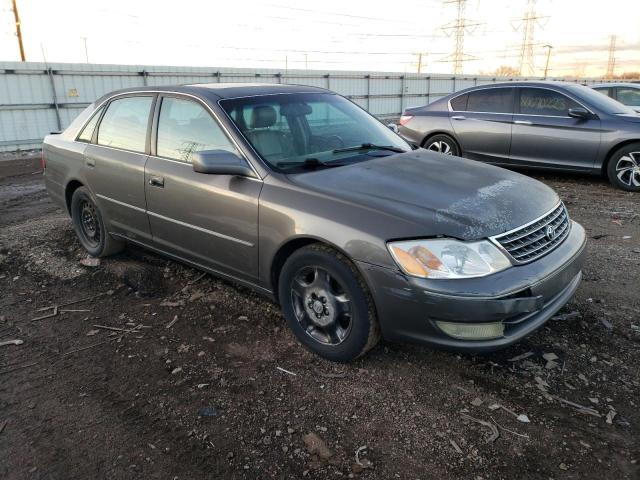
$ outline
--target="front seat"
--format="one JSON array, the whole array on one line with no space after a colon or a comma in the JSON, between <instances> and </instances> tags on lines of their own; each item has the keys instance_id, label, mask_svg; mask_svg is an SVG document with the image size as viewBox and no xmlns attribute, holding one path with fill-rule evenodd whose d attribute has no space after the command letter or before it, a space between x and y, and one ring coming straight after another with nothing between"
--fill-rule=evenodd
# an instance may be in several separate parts
<instances>
[{"instance_id":1,"label":"front seat","mask_svg":"<svg viewBox=\"0 0 640 480\"><path fill-rule=\"evenodd\" d=\"M246 133L249 140L258 151L265 159L278 161L294 154L293 146L290 137L285 133L276 129L272 129L277 120L277 113L274 107L267 105L253 107L249 128Z\"/></svg>"}]
</instances>

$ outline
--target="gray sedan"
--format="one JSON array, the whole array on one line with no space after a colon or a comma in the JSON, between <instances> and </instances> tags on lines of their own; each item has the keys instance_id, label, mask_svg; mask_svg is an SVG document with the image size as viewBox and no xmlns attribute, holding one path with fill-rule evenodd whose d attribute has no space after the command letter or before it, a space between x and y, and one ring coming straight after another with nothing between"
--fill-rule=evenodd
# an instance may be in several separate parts
<instances>
[{"instance_id":1,"label":"gray sedan","mask_svg":"<svg viewBox=\"0 0 640 480\"><path fill-rule=\"evenodd\" d=\"M627 191L640 191L640 115L628 107L585 86L559 82L510 82L475 87L457 92L425 106L407 109L401 117L399 131L402 136L414 144L439 152L506 166L563 170L607 175L612 184Z\"/></svg>"},{"instance_id":2,"label":"gray sedan","mask_svg":"<svg viewBox=\"0 0 640 480\"><path fill-rule=\"evenodd\" d=\"M456 157L445 157L423 149L413 150L409 144L349 100L321 88L278 85L206 85L132 89L108 94L87 108L62 134L48 136L44 142L45 182L51 198L68 211L81 244L92 256L105 256L120 251L128 241L258 291L278 302L292 331L308 349L333 361L350 361L372 348L381 337L475 352L491 350L512 344L541 326L572 297L580 281L585 247L585 230L571 219L555 192L539 182L513 172Z\"/></svg>"}]
</instances>

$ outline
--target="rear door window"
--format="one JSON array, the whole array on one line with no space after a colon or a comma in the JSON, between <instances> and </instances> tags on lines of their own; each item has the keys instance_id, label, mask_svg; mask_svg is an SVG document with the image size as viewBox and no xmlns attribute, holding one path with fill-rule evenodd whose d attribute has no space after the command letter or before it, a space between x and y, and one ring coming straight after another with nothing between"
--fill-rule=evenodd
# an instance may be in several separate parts
<instances>
[{"instance_id":1,"label":"rear door window","mask_svg":"<svg viewBox=\"0 0 640 480\"><path fill-rule=\"evenodd\" d=\"M450 101L452 109L452 110L457 111L466 111L467 109L467 103L468 95L464 94L454 98Z\"/></svg>"},{"instance_id":2,"label":"rear door window","mask_svg":"<svg viewBox=\"0 0 640 480\"><path fill-rule=\"evenodd\" d=\"M640 106L640 89L636 88L622 87L617 87L617 100L625 105L636 106Z\"/></svg>"},{"instance_id":3,"label":"rear door window","mask_svg":"<svg viewBox=\"0 0 640 480\"><path fill-rule=\"evenodd\" d=\"M495 113L512 113L513 107L513 88L490 88L469 92L466 110L470 112Z\"/></svg>"},{"instance_id":4,"label":"rear door window","mask_svg":"<svg viewBox=\"0 0 640 480\"><path fill-rule=\"evenodd\" d=\"M89 143L91 142L95 128L102 112L103 108L100 108L92 117L89 121L85 126L80 134L77 138L78 141Z\"/></svg>"},{"instance_id":5,"label":"rear door window","mask_svg":"<svg viewBox=\"0 0 640 480\"><path fill-rule=\"evenodd\" d=\"M172 97L164 97L161 104L157 132L157 156L190 163L194 153L207 150L224 150L238 154L237 150L231 141L226 135L215 119L211 115L200 103L187 99Z\"/></svg>"},{"instance_id":6,"label":"rear door window","mask_svg":"<svg viewBox=\"0 0 640 480\"><path fill-rule=\"evenodd\" d=\"M99 125L97 143L100 145L127 150L135 152L144 153L145 149L149 117L153 96L140 96L138 97L126 97L113 100L109 105Z\"/></svg>"},{"instance_id":7,"label":"rear door window","mask_svg":"<svg viewBox=\"0 0 640 480\"><path fill-rule=\"evenodd\" d=\"M537 88L521 88L519 106L520 110L520 114L524 114L546 116L568 116L568 110L572 108L581 108L579 104L568 97L558 92L552 90Z\"/></svg>"}]
</instances>

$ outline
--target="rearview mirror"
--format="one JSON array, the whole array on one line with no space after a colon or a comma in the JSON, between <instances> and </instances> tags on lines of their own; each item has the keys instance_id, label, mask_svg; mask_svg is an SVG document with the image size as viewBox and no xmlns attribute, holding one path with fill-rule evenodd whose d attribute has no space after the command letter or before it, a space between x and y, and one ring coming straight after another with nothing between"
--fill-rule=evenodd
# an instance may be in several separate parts
<instances>
[{"instance_id":1,"label":"rearview mirror","mask_svg":"<svg viewBox=\"0 0 640 480\"><path fill-rule=\"evenodd\" d=\"M568 115L571 117L575 118L584 119L591 118L591 113L587 110L586 109L581 107L576 107L578 108L570 108L568 111Z\"/></svg>"},{"instance_id":2,"label":"rearview mirror","mask_svg":"<svg viewBox=\"0 0 640 480\"><path fill-rule=\"evenodd\" d=\"M192 157L193 170L196 172L206 174L231 175L235 175L247 177L255 177L255 173L250 167L244 159L231 152L223 150L207 150L205 151L195 152Z\"/></svg>"}]
</instances>

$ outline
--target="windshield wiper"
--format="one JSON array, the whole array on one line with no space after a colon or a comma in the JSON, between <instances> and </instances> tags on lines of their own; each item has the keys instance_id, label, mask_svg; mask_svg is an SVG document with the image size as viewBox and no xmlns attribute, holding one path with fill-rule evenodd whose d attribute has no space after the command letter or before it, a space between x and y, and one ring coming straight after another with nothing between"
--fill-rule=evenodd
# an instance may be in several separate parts
<instances>
[{"instance_id":1,"label":"windshield wiper","mask_svg":"<svg viewBox=\"0 0 640 480\"><path fill-rule=\"evenodd\" d=\"M344 164L334 163L326 163L321 161L316 158L307 158L300 162L291 161L289 162L278 162L275 164L279 167L300 167L306 169L329 168L342 166Z\"/></svg>"},{"instance_id":2,"label":"windshield wiper","mask_svg":"<svg viewBox=\"0 0 640 480\"><path fill-rule=\"evenodd\" d=\"M369 150L385 150L394 152L399 153L405 153L406 151L400 148L387 145L377 145L370 143L363 143L359 145L351 147L341 148L333 150L333 153L337 153L354 151Z\"/></svg>"}]
</instances>

